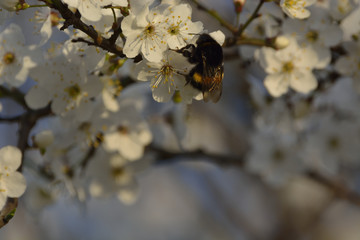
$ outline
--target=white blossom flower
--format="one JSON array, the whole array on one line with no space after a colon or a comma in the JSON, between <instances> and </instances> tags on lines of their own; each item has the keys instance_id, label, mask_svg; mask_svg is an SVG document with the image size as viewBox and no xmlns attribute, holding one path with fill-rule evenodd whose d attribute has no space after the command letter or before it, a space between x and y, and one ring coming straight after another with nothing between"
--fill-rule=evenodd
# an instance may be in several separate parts
<instances>
[{"instance_id":1,"label":"white blossom flower","mask_svg":"<svg viewBox=\"0 0 360 240\"><path fill-rule=\"evenodd\" d=\"M343 45L348 54L339 58L335 64L335 70L342 74L342 75L352 77L354 82L354 86L359 94L360 92L360 42L354 43L356 42L350 42Z\"/></svg>"},{"instance_id":2,"label":"white blossom flower","mask_svg":"<svg viewBox=\"0 0 360 240\"><path fill-rule=\"evenodd\" d=\"M261 129L251 135L251 149L247 157L246 164L246 168L250 171L259 175L267 182L275 186L281 186L297 174L301 174L304 169L304 165L300 160L298 152L299 152L299 145L295 136L290 133L281 133L280 131L263 129Z\"/></svg>"},{"instance_id":3,"label":"white blossom flower","mask_svg":"<svg viewBox=\"0 0 360 240\"><path fill-rule=\"evenodd\" d=\"M192 66L185 57L180 54L173 51L168 51L165 55L161 62L149 62L144 60L137 66L136 71L137 76L138 80L146 81L150 81L152 83L150 85L153 93L153 97L155 101L162 102L166 102L170 100L176 90L182 91L186 84L185 76L190 72ZM193 98L191 96L190 100Z\"/></svg>"},{"instance_id":4,"label":"white blossom flower","mask_svg":"<svg viewBox=\"0 0 360 240\"><path fill-rule=\"evenodd\" d=\"M312 68L317 64L317 57L315 52L310 48L301 48L293 39L288 47L277 51L271 48L264 47L257 51L256 56L261 65L268 74L264 81L264 85L272 96L278 97L288 92L289 87L298 92L306 94L313 90L317 87L317 81L312 72Z\"/></svg>"},{"instance_id":5,"label":"white blossom flower","mask_svg":"<svg viewBox=\"0 0 360 240\"><path fill-rule=\"evenodd\" d=\"M25 99L29 107L36 109L44 107L52 100L51 107L52 111L57 114L65 113L73 109L88 111L88 108L79 108L85 106L91 98L101 92L102 85L99 79L93 75L88 75L82 67L74 64L70 65L64 57L59 57L52 60L41 66L38 66L31 71L31 76L38 84L36 85L26 94ZM83 115L87 115L85 111Z\"/></svg>"},{"instance_id":6,"label":"white blossom flower","mask_svg":"<svg viewBox=\"0 0 360 240\"><path fill-rule=\"evenodd\" d=\"M30 69L36 66L35 60L40 62L41 56L36 49L25 46L25 40L21 29L18 25L14 24L10 24L4 31L0 33L0 84L6 83L14 87L18 87L22 85L26 80Z\"/></svg>"},{"instance_id":7,"label":"white blossom flower","mask_svg":"<svg viewBox=\"0 0 360 240\"><path fill-rule=\"evenodd\" d=\"M360 147L360 138L358 134L360 129L357 121L337 120L336 117L331 114L318 114L310 117L308 124L308 133L305 139L304 159L302 160L306 163L307 167L314 169L324 174L332 176L337 174L341 165L350 166L359 166L360 154L359 145Z\"/></svg>"},{"instance_id":8,"label":"white blossom flower","mask_svg":"<svg viewBox=\"0 0 360 240\"><path fill-rule=\"evenodd\" d=\"M59 24L62 18L60 14L60 13L51 10L51 8L40 8L35 12L34 17L34 22L36 23L34 26L34 34L40 35L40 41L36 45L41 46L45 44L51 37L53 33L53 28L59 27Z\"/></svg>"},{"instance_id":9,"label":"white blossom flower","mask_svg":"<svg viewBox=\"0 0 360 240\"><path fill-rule=\"evenodd\" d=\"M200 33L203 29L203 25L201 21L193 22L191 20L191 16L192 10L190 4L180 4L169 8L165 14L166 18L162 26L168 33L166 36L165 40L171 49L179 49L185 47L191 40L196 34Z\"/></svg>"},{"instance_id":10,"label":"white blossom flower","mask_svg":"<svg viewBox=\"0 0 360 240\"><path fill-rule=\"evenodd\" d=\"M126 37L126 41L123 50L124 54L129 58L132 58L136 56L141 52L145 58L149 61L154 62L159 62L163 56L163 52L167 49L167 44L164 37L166 36L167 32L160 24L165 20L165 16L162 13L164 6L162 5L156 8L149 10L149 6L145 5L140 13L136 15L131 12L128 16L124 18L121 24L122 29L123 33Z\"/></svg>"},{"instance_id":11,"label":"white blossom flower","mask_svg":"<svg viewBox=\"0 0 360 240\"><path fill-rule=\"evenodd\" d=\"M317 65L313 68L324 68L330 63L331 57L330 47L332 47L340 43L342 39L342 32L338 24L335 24L327 11L321 8L313 8L311 17L305 20L290 19L286 19L283 23L282 29L284 34L288 34L297 39L297 40L301 46L307 46L311 47L316 53L318 60Z\"/></svg>"},{"instance_id":12,"label":"white blossom flower","mask_svg":"<svg viewBox=\"0 0 360 240\"><path fill-rule=\"evenodd\" d=\"M2 209L6 202L7 197L16 198L20 197L25 191L26 187L26 181L23 175L19 172L17 170L21 164L21 159L22 155L20 150L18 148L11 146L7 146L0 149L0 209Z\"/></svg>"},{"instance_id":13,"label":"white blossom flower","mask_svg":"<svg viewBox=\"0 0 360 240\"><path fill-rule=\"evenodd\" d=\"M97 150L96 154L92 160L89 164L88 168L86 169L86 173L90 180L89 187L89 191L91 196L99 198L105 198L114 194L117 195L118 199L126 204L134 203L137 193L137 184L134 177L134 172L128 165L129 162L118 154L110 154L101 149ZM130 196L125 199L122 197L123 195L132 195L132 201L130 201Z\"/></svg>"},{"instance_id":14,"label":"white blossom flower","mask_svg":"<svg viewBox=\"0 0 360 240\"><path fill-rule=\"evenodd\" d=\"M71 7L78 9L82 16L83 17L88 20L93 21L98 21L100 20L102 16L101 7L108 5L113 4L117 6L127 6L128 2L125 0L104 0L100 1L96 0L63 0L63 2L67 4Z\"/></svg>"},{"instance_id":15,"label":"white blossom flower","mask_svg":"<svg viewBox=\"0 0 360 240\"><path fill-rule=\"evenodd\" d=\"M152 139L152 135L147 124L139 113L134 105L133 101L128 101L124 100L120 106L120 110L111 117L115 119L114 124L107 129L104 134L104 140L103 144L106 151L112 152L116 151L123 157L129 160L136 160L142 157L144 150L144 146L150 143Z\"/></svg>"},{"instance_id":16,"label":"white blossom flower","mask_svg":"<svg viewBox=\"0 0 360 240\"><path fill-rule=\"evenodd\" d=\"M352 41L358 39L359 42L360 36L360 4L358 7L345 18L341 21L340 26L344 33L343 35L344 35L343 41ZM358 23L359 24L354 24L354 23Z\"/></svg>"},{"instance_id":17,"label":"white blossom flower","mask_svg":"<svg viewBox=\"0 0 360 240\"><path fill-rule=\"evenodd\" d=\"M316 1L317 0L281 0L280 3L280 5L282 9L289 17L294 18L302 19L306 18L310 16L310 11L307 9L305 8L307 7L314 4Z\"/></svg>"},{"instance_id":18,"label":"white blossom flower","mask_svg":"<svg viewBox=\"0 0 360 240\"><path fill-rule=\"evenodd\" d=\"M328 12L329 11L332 17L336 20L341 20L353 11L359 5L357 0L328 0L329 8Z\"/></svg>"}]
</instances>

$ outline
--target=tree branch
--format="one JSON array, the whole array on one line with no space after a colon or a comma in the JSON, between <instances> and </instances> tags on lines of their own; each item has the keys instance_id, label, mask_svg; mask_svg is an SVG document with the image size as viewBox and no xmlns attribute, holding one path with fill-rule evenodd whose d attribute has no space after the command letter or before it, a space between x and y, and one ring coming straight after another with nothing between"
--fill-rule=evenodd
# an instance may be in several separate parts
<instances>
[{"instance_id":1,"label":"tree branch","mask_svg":"<svg viewBox=\"0 0 360 240\"><path fill-rule=\"evenodd\" d=\"M17 116L19 122L18 139L17 147L21 150L22 154L22 162L23 164L25 150L28 148L28 141L30 132L40 118L48 116L52 114L50 104L46 107L38 110L30 110L18 117ZM13 216L16 210L18 203L18 198L8 198L6 204L0 212L0 228L7 224ZM22 163L18 170L21 171Z\"/></svg>"},{"instance_id":2,"label":"tree branch","mask_svg":"<svg viewBox=\"0 0 360 240\"><path fill-rule=\"evenodd\" d=\"M218 20L221 25L222 25L230 31L231 31L235 36L238 31L237 28L230 23L223 19L215 10L211 10L206 7L202 4L197 1L199 0L192 0L192 2L196 5L199 10L202 10L206 12L217 20Z\"/></svg>"},{"instance_id":3,"label":"tree branch","mask_svg":"<svg viewBox=\"0 0 360 240\"><path fill-rule=\"evenodd\" d=\"M182 161L205 161L224 167L236 167L242 169L245 165L245 161L244 156L231 156L219 154L215 154L207 153L202 150L193 151L189 152L171 152L152 146L148 146L146 150L155 152L158 156L154 164L168 164L173 162ZM305 174L308 178L324 186L333 192L337 198L346 200L355 205L360 206L360 194L350 189L345 185L343 184L328 178L314 171L307 171Z\"/></svg>"},{"instance_id":4,"label":"tree branch","mask_svg":"<svg viewBox=\"0 0 360 240\"><path fill-rule=\"evenodd\" d=\"M114 44L114 37L109 39L102 37L93 27L88 25L81 21L81 16L78 11L74 13L60 0L53 0L51 5L49 4L50 7L58 10L61 15L65 20L64 24L61 28L61 30L65 30L67 28L72 25L74 28L79 30L87 34L94 42L92 44L99 47L120 57L126 57L123 53L121 48ZM41 0L44 1L46 0Z\"/></svg>"}]
</instances>

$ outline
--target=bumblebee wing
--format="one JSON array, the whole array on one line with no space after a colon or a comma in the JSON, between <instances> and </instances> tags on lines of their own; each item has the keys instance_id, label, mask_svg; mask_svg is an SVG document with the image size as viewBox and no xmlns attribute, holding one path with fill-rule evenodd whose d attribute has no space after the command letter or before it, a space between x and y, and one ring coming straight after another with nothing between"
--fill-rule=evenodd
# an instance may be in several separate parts
<instances>
[{"instance_id":1,"label":"bumblebee wing","mask_svg":"<svg viewBox=\"0 0 360 240\"><path fill-rule=\"evenodd\" d=\"M203 98L205 102L209 102L209 100L210 100L215 103L219 101L221 97L222 93L222 83L220 83L216 88L211 91L207 91L203 92Z\"/></svg>"},{"instance_id":2,"label":"bumblebee wing","mask_svg":"<svg viewBox=\"0 0 360 240\"><path fill-rule=\"evenodd\" d=\"M204 101L207 102L210 100L214 102L214 103L218 102L221 96L222 92L222 81L224 74L223 70L223 66L218 66L220 67L209 69L205 69L204 74L203 87L202 89L203 93Z\"/></svg>"}]
</instances>

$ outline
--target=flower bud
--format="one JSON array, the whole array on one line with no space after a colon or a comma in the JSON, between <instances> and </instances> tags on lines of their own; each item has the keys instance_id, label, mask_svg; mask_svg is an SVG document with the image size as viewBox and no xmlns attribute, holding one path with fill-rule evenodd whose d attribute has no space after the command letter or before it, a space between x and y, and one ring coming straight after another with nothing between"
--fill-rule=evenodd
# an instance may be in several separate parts
<instances>
[{"instance_id":1,"label":"flower bud","mask_svg":"<svg viewBox=\"0 0 360 240\"><path fill-rule=\"evenodd\" d=\"M35 134L34 140L35 144L40 148L45 148L53 143L54 139L54 137L52 131L48 130L46 130L41 132L36 135Z\"/></svg>"},{"instance_id":2,"label":"flower bud","mask_svg":"<svg viewBox=\"0 0 360 240\"><path fill-rule=\"evenodd\" d=\"M235 11L237 14L241 13L244 5L246 1L247 0L233 0L234 5L235 9Z\"/></svg>"},{"instance_id":3,"label":"flower bud","mask_svg":"<svg viewBox=\"0 0 360 240\"><path fill-rule=\"evenodd\" d=\"M277 38L276 36L275 42L275 44L274 42L276 48L278 49L282 49L287 47L289 44L289 39L287 37L283 36L278 36Z\"/></svg>"}]
</instances>

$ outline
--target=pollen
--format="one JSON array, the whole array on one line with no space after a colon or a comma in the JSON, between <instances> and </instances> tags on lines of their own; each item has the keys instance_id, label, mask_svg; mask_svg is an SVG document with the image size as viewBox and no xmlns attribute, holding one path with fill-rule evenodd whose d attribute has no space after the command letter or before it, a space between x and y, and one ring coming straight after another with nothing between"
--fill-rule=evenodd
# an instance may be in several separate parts
<instances>
[{"instance_id":1,"label":"pollen","mask_svg":"<svg viewBox=\"0 0 360 240\"><path fill-rule=\"evenodd\" d=\"M284 63L282 67L282 72L286 72L288 73L292 72L294 68L294 64L290 61L285 63Z\"/></svg>"},{"instance_id":2,"label":"pollen","mask_svg":"<svg viewBox=\"0 0 360 240\"><path fill-rule=\"evenodd\" d=\"M76 85L73 85L64 89L65 92L68 93L69 97L73 99L75 99L80 95L81 91L81 90L78 84L74 84Z\"/></svg>"},{"instance_id":3,"label":"pollen","mask_svg":"<svg viewBox=\"0 0 360 240\"><path fill-rule=\"evenodd\" d=\"M8 52L4 54L3 59L3 63L5 63L5 65L9 65L15 62L16 58L14 53L10 52Z\"/></svg>"}]
</instances>

